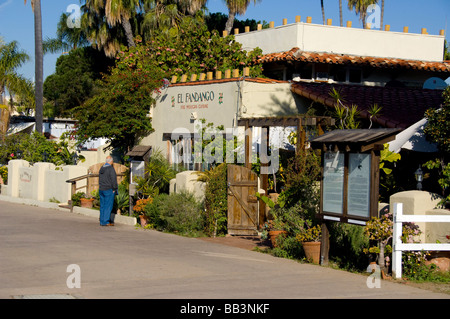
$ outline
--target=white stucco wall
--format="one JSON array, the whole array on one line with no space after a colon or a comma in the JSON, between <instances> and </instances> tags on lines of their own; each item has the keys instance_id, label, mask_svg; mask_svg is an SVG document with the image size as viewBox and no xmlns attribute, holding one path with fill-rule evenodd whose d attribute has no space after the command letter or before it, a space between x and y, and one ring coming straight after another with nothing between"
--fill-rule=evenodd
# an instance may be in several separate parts
<instances>
[{"instance_id":1,"label":"white stucco wall","mask_svg":"<svg viewBox=\"0 0 450 319\"><path fill-rule=\"evenodd\" d=\"M325 52L339 54L393 58L427 61L443 61L444 36L436 35L428 35L354 28L312 24L300 22L283 26L235 35L236 41L240 42L245 50L250 50L258 47L262 49L264 54L284 52L296 47L303 51L316 52Z\"/></svg>"}]
</instances>

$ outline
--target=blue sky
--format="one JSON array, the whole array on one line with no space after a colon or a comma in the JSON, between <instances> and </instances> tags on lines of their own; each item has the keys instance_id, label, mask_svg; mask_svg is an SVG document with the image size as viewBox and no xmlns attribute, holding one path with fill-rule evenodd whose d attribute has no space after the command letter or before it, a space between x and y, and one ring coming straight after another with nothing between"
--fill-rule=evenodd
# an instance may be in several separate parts
<instances>
[{"instance_id":1,"label":"blue sky","mask_svg":"<svg viewBox=\"0 0 450 319\"><path fill-rule=\"evenodd\" d=\"M409 26L409 33L420 33L421 28L426 28L430 34L438 34L441 29L446 30L446 37L449 42L450 2L449 0L385 0L385 24L391 25L391 31L402 31L404 26ZM0 0L0 36L7 42L15 40L19 42L21 48L29 54L32 59L19 72L30 79L34 79L34 19L29 0L25 7L23 0ZM312 23L322 24L322 14L319 0L262 0L257 5L251 4L244 16L238 16L238 19L252 19L270 22L274 21L276 26L281 25L283 18L288 19L288 23L294 23L296 15L300 15L305 22L307 16L312 16ZM43 38L56 36L57 23L61 14L67 11L68 6L72 4L79 4L79 0L41 0L42 4L43 26ZM324 0L326 17L333 19L333 25L339 25L338 0ZM54 72L56 60L59 55L52 54L45 56L44 65L44 78ZM343 0L344 14L344 23L349 20L353 22L353 27L361 27L359 16L347 9L347 1ZM208 0L208 8L210 12L219 12L228 13L223 0Z\"/></svg>"}]
</instances>

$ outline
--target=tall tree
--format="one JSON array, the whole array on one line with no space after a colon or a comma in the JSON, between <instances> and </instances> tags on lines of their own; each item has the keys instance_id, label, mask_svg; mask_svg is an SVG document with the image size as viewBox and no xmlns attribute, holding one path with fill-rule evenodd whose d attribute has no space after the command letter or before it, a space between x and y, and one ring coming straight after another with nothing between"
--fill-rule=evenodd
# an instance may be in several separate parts
<instances>
[{"instance_id":1,"label":"tall tree","mask_svg":"<svg viewBox=\"0 0 450 319\"><path fill-rule=\"evenodd\" d=\"M350 10L354 10L356 14L359 14L361 20L363 25L363 28L366 28L367 12L369 6L373 4L377 4L379 0L348 0L348 7Z\"/></svg>"},{"instance_id":2,"label":"tall tree","mask_svg":"<svg viewBox=\"0 0 450 319\"><path fill-rule=\"evenodd\" d=\"M63 51L68 51L72 50L89 45L90 43L87 37L85 32L85 28L81 27L69 27L67 21L69 15L63 12L57 26L57 31L56 38L47 38L44 42L44 53L50 52L51 53L55 53Z\"/></svg>"},{"instance_id":3,"label":"tall tree","mask_svg":"<svg viewBox=\"0 0 450 319\"><path fill-rule=\"evenodd\" d=\"M324 26L326 23L326 18L325 13L324 2L325 1L321 0L321 7L323 22Z\"/></svg>"},{"instance_id":4,"label":"tall tree","mask_svg":"<svg viewBox=\"0 0 450 319\"><path fill-rule=\"evenodd\" d=\"M41 1L39 0L30 0L34 15L35 47L35 107L36 129L38 133L43 133L43 54L42 24ZM25 5L28 0L24 0Z\"/></svg>"},{"instance_id":5,"label":"tall tree","mask_svg":"<svg viewBox=\"0 0 450 319\"><path fill-rule=\"evenodd\" d=\"M130 21L135 18L138 12L141 8L141 1L137 0L85 0L83 7L86 16L82 19L82 23L87 23L87 28L92 27L93 29L93 33L89 34L92 41L97 42L98 47L107 49L106 44L111 45L110 38L112 31L111 29L120 25L123 29L128 47L135 47L133 28ZM113 46L117 48L118 46L116 41L112 40Z\"/></svg>"},{"instance_id":6,"label":"tall tree","mask_svg":"<svg viewBox=\"0 0 450 319\"><path fill-rule=\"evenodd\" d=\"M114 27L117 24L121 24L125 32L127 41L130 48L135 46L133 30L130 21L131 18L135 17L141 6L140 0L106 0L105 10L107 22Z\"/></svg>"},{"instance_id":7,"label":"tall tree","mask_svg":"<svg viewBox=\"0 0 450 319\"><path fill-rule=\"evenodd\" d=\"M183 16L190 15L192 16L204 8L207 0L145 0L143 4L144 13L142 25L142 31L144 39L147 39L152 36L157 31L161 31L164 33L174 35L178 33L179 26L183 17Z\"/></svg>"},{"instance_id":8,"label":"tall tree","mask_svg":"<svg viewBox=\"0 0 450 319\"><path fill-rule=\"evenodd\" d=\"M380 23L380 30L382 30L384 26L384 16L385 4L385 0L382 0L381 12Z\"/></svg>"},{"instance_id":9,"label":"tall tree","mask_svg":"<svg viewBox=\"0 0 450 319\"><path fill-rule=\"evenodd\" d=\"M342 4L342 0L339 0L339 10L340 22L340 26L343 27L343 15Z\"/></svg>"},{"instance_id":10,"label":"tall tree","mask_svg":"<svg viewBox=\"0 0 450 319\"><path fill-rule=\"evenodd\" d=\"M23 81L23 77L17 73L17 69L21 67L25 62L29 60L28 54L24 51L20 49L17 42L15 41L8 43L4 44L0 44L0 97L8 91L10 93L19 93L14 89L19 86L19 81Z\"/></svg>"},{"instance_id":11,"label":"tall tree","mask_svg":"<svg viewBox=\"0 0 450 319\"><path fill-rule=\"evenodd\" d=\"M82 13L81 24L88 39L95 48L104 52L109 57L113 57L120 49L120 45L126 45L126 39L124 31L121 26L110 26L107 22L105 16L105 8L102 1L90 0L86 0L82 8Z\"/></svg>"},{"instance_id":12,"label":"tall tree","mask_svg":"<svg viewBox=\"0 0 450 319\"><path fill-rule=\"evenodd\" d=\"M234 22L236 15L241 15L245 14L246 11L251 2L256 3L262 1L260 0L224 0L228 9L229 13L228 19L226 25L225 30L230 34L233 27Z\"/></svg>"}]
</instances>

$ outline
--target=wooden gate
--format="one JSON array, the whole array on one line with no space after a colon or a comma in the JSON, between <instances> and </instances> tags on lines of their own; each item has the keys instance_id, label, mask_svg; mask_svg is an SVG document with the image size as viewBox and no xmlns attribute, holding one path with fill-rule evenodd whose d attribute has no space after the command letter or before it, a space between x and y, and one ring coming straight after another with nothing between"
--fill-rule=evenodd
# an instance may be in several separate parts
<instances>
[{"instance_id":1,"label":"wooden gate","mask_svg":"<svg viewBox=\"0 0 450 319\"><path fill-rule=\"evenodd\" d=\"M256 193L258 190L258 178L256 173L245 167L236 165L228 165L227 171L228 185L228 234L233 235L257 235L258 225L259 227L258 203Z\"/></svg>"},{"instance_id":2,"label":"wooden gate","mask_svg":"<svg viewBox=\"0 0 450 319\"><path fill-rule=\"evenodd\" d=\"M89 167L88 174L94 174L94 176L89 176L87 179L87 194L91 195L91 192L99 189L99 178L97 174L98 174L100 169L105 163L99 163ZM113 166L117 175L117 180L118 184L125 178L125 174L124 173L128 170L126 166L117 163L113 163Z\"/></svg>"}]
</instances>

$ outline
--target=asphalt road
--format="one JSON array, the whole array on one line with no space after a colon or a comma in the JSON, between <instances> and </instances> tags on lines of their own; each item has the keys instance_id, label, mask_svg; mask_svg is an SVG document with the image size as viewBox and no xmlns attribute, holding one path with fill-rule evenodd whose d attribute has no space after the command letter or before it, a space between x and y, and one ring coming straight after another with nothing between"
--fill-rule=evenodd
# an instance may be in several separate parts
<instances>
[{"instance_id":1,"label":"asphalt road","mask_svg":"<svg viewBox=\"0 0 450 319\"><path fill-rule=\"evenodd\" d=\"M407 299L450 299L449 295L435 293L401 284L382 280L379 288L369 288L367 284L368 277L314 265L300 263L252 251L154 231L138 229L128 225L117 225L113 227L100 227L96 218L75 214L69 212L5 202L0 202L0 299L21 298L45 298L70 297L88 299L251 299Z\"/></svg>"}]
</instances>

